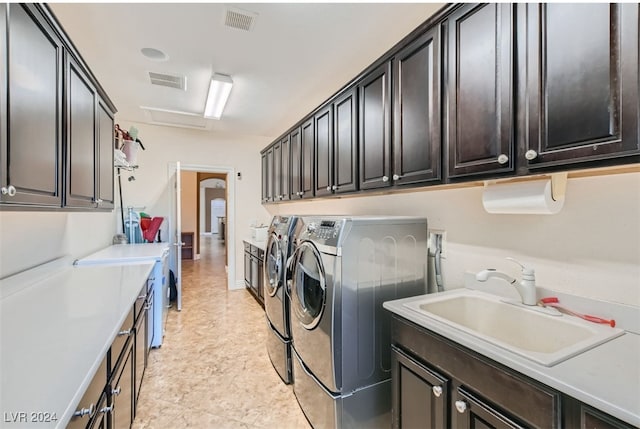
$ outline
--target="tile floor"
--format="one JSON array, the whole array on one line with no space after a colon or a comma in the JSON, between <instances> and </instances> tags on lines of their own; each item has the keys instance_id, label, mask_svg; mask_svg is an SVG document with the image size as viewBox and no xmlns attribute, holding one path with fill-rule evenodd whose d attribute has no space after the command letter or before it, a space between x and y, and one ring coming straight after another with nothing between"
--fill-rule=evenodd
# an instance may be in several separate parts
<instances>
[{"instance_id":1,"label":"tile floor","mask_svg":"<svg viewBox=\"0 0 640 429\"><path fill-rule=\"evenodd\" d=\"M310 427L298 405L291 386L285 385L273 369L265 348L266 330L264 311L246 290L227 290L224 263L224 245L214 236L205 236L201 249L201 259L197 261L183 261L183 304L181 313L170 309L163 346L151 351L149 364L144 377L133 429L194 428L298 428L306 429Z\"/></svg>"}]
</instances>

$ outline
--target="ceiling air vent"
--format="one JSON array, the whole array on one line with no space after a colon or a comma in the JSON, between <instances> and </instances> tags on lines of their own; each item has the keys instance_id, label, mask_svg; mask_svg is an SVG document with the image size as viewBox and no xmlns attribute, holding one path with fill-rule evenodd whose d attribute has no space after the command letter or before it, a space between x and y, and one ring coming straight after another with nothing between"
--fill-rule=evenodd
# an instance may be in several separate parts
<instances>
[{"instance_id":1,"label":"ceiling air vent","mask_svg":"<svg viewBox=\"0 0 640 429\"><path fill-rule=\"evenodd\" d=\"M251 31L253 28L258 14L256 13L244 10L237 8L229 7L226 9L226 13L224 21L225 26L246 31Z\"/></svg>"},{"instance_id":2,"label":"ceiling air vent","mask_svg":"<svg viewBox=\"0 0 640 429\"><path fill-rule=\"evenodd\" d=\"M173 75L153 72L149 72L151 84L179 89L182 90L186 90L186 76L182 75Z\"/></svg>"}]
</instances>

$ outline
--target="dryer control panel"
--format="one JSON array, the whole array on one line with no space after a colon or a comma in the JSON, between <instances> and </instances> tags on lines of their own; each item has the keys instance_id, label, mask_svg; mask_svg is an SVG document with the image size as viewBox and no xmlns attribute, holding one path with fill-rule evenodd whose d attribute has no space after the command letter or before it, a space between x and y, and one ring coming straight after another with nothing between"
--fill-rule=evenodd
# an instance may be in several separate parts
<instances>
[{"instance_id":1,"label":"dryer control panel","mask_svg":"<svg viewBox=\"0 0 640 429\"><path fill-rule=\"evenodd\" d=\"M310 222L306 227L306 238L319 243L330 246L337 246L338 238L343 224L343 220L317 220L319 221Z\"/></svg>"}]
</instances>

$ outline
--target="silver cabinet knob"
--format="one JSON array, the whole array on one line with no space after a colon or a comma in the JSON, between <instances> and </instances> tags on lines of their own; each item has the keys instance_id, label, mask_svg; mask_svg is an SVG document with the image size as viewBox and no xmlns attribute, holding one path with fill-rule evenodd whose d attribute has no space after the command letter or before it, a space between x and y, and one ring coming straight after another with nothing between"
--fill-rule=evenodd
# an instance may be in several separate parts
<instances>
[{"instance_id":1,"label":"silver cabinet knob","mask_svg":"<svg viewBox=\"0 0 640 429\"><path fill-rule=\"evenodd\" d=\"M382 177L382 181L384 182L388 182L389 181L389 177L385 175L385 176Z\"/></svg>"},{"instance_id":2,"label":"silver cabinet knob","mask_svg":"<svg viewBox=\"0 0 640 429\"><path fill-rule=\"evenodd\" d=\"M112 404L109 406L107 406L100 409L99 412L105 414L113 411L114 409L114 405Z\"/></svg>"},{"instance_id":3,"label":"silver cabinet knob","mask_svg":"<svg viewBox=\"0 0 640 429\"><path fill-rule=\"evenodd\" d=\"M17 191L16 192L16 188L12 185L7 186L9 187L2 187L0 191L2 194L3 195L7 195L11 197L15 196Z\"/></svg>"},{"instance_id":4,"label":"silver cabinet knob","mask_svg":"<svg viewBox=\"0 0 640 429\"><path fill-rule=\"evenodd\" d=\"M127 336L131 334L131 330L123 330L118 333L118 336Z\"/></svg>"},{"instance_id":5,"label":"silver cabinet knob","mask_svg":"<svg viewBox=\"0 0 640 429\"><path fill-rule=\"evenodd\" d=\"M498 163L502 165L507 163L509 161L509 157L508 156L504 154L500 154L497 159Z\"/></svg>"},{"instance_id":6,"label":"silver cabinet knob","mask_svg":"<svg viewBox=\"0 0 640 429\"><path fill-rule=\"evenodd\" d=\"M326 190L329 191L331 191L331 186L327 186Z\"/></svg>"},{"instance_id":7,"label":"silver cabinet knob","mask_svg":"<svg viewBox=\"0 0 640 429\"><path fill-rule=\"evenodd\" d=\"M401 179L402 177L402 176L395 174L393 176L393 180L395 181Z\"/></svg>"},{"instance_id":8,"label":"silver cabinet knob","mask_svg":"<svg viewBox=\"0 0 640 429\"><path fill-rule=\"evenodd\" d=\"M121 387L119 385L116 389L112 389L111 394L115 396L116 396L120 395L121 391Z\"/></svg>"},{"instance_id":9,"label":"silver cabinet knob","mask_svg":"<svg viewBox=\"0 0 640 429\"><path fill-rule=\"evenodd\" d=\"M528 150L525 154L525 158L530 161L536 159L538 155L538 153L534 150Z\"/></svg>"},{"instance_id":10,"label":"silver cabinet knob","mask_svg":"<svg viewBox=\"0 0 640 429\"><path fill-rule=\"evenodd\" d=\"M333 185L332 188L333 191L338 190L338 186L337 185Z\"/></svg>"},{"instance_id":11,"label":"silver cabinet knob","mask_svg":"<svg viewBox=\"0 0 640 429\"><path fill-rule=\"evenodd\" d=\"M434 396L439 397L442 395L443 391L442 387L440 386L434 386L432 387L432 391L434 395Z\"/></svg>"},{"instance_id":12,"label":"silver cabinet knob","mask_svg":"<svg viewBox=\"0 0 640 429\"><path fill-rule=\"evenodd\" d=\"M455 406L458 412L462 414L463 413L467 410L467 405L465 401L459 400L455 402Z\"/></svg>"},{"instance_id":13,"label":"silver cabinet knob","mask_svg":"<svg viewBox=\"0 0 640 429\"><path fill-rule=\"evenodd\" d=\"M94 413L95 408L95 404L92 403L88 408L81 408L80 410L76 410L73 415L76 417L80 417L89 416Z\"/></svg>"}]
</instances>

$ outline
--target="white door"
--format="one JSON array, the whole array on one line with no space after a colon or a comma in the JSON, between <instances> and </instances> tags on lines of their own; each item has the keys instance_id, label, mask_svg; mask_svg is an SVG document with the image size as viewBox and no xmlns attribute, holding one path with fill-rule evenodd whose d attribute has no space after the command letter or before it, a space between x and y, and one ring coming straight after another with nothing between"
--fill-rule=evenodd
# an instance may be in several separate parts
<instances>
[{"instance_id":1,"label":"white door","mask_svg":"<svg viewBox=\"0 0 640 429\"><path fill-rule=\"evenodd\" d=\"M180 168L180 161L169 165L169 183L170 205L169 228L170 251L169 262L170 268L174 273L176 277L177 297L177 309L180 311L182 307L181 273L182 269L181 264L182 243L181 232L181 191Z\"/></svg>"}]
</instances>

